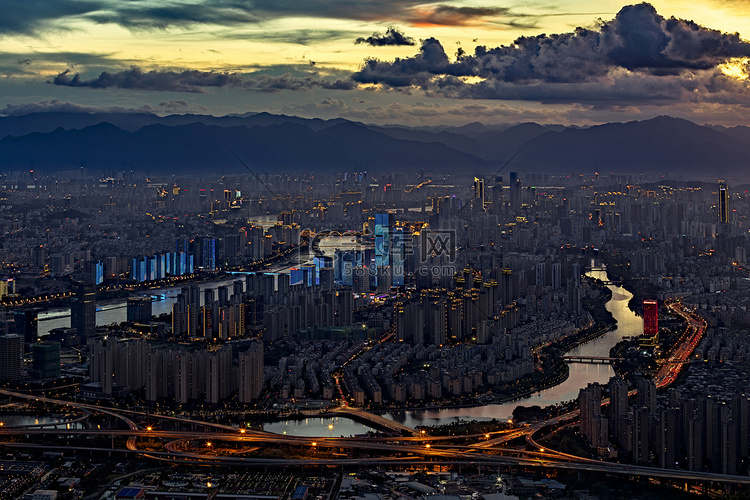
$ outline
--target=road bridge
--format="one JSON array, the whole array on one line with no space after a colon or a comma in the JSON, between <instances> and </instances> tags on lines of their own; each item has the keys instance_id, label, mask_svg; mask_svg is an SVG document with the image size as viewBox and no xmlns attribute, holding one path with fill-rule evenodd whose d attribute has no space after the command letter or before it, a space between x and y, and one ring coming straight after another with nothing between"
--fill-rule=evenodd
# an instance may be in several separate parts
<instances>
[{"instance_id":1,"label":"road bridge","mask_svg":"<svg viewBox=\"0 0 750 500\"><path fill-rule=\"evenodd\" d=\"M562 358L567 362L598 364L611 364L615 361L621 361L623 358L601 356L578 356L568 355Z\"/></svg>"},{"instance_id":2,"label":"road bridge","mask_svg":"<svg viewBox=\"0 0 750 500\"><path fill-rule=\"evenodd\" d=\"M414 429L378 415L367 412L361 409L346 406L340 406L331 412L335 413L355 419L361 420L371 424L397 432L413 436L419 436L420 432Z\"/></svg>"}]
</instances>

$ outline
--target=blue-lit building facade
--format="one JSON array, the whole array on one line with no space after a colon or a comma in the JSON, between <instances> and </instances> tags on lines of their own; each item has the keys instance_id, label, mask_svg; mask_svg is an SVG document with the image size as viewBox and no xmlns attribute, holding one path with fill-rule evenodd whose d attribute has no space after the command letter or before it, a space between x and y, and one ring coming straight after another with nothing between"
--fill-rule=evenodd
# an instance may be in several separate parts
<instances>
[{"instance_id":1,"label":"blue-lit building facade","mask_svg":"<svg viewBox=\"0 0 750 500\"><path fill-rule=\"evenodd\" d=\"M143 282L163 279L169 276L181 276L193 274L194 270L194 255L182 252L169 252L148 257L132 258L130 266L130 279L137 282Z\"/></svg>"}]
</instances>

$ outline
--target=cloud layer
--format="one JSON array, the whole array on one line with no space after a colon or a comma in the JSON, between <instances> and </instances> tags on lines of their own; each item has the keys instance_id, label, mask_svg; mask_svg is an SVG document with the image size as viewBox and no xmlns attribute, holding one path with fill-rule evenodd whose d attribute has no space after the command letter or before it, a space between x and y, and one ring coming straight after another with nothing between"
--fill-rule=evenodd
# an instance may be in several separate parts
<instances>
[{"instance_id":1,"label":"cloud layer","mask_svg":"<svg viewBox=\"0 0 750 500\"><path fill-rule=\"evenodd\" d=\"M71 19L85 19L102 24L116 24L133 30L181 28L203 25L235 26L260 23L277 18L302 17L355 20L360 21L394 21L424 25L467 25L485 19L508 14L507 9L496 8L459 7L448 4L452 1L436 2L417 0L361 0L354 2L347 0L255 0L251 2L232 0L173 0L165 2L154 0L26 0L22 2L15 0L0 0L0 36L12 34L35 35L50 29L64 30Z\"/></svg>"},{"instance_id":2,"label":"cloud layer","mask_svg":"<svg viewBox=\"0 0 750 500\"><path fill-rule=\"evenodd\" d=\"M675 105L679 103L708 104L750 107L749 69L750 45L737 34L723 33L686 20L662 17L648 2L624 7L615 17L593 29L578 28L569 33L520 37L512 44L493 47L478 46L469 54L460 49L456 57L450 57L437 38L424 39L416 55L391 61L367 59L355 73L312 67L287 70L280 66L256 73L161 69L145 70L138 67L101 72L98 76L83 76L70 70L60 73L50 82L60 86L102 89L111 88L171 92L204 93L212 89L227 88L264 92L326 90L345 91L358 89L373 92L387 90L453 99L489 99L557 104L578 104L599 108ZM409 0L393 2L393 9L412 14L422 10L441 15L439 23L468 22L469 18L503 14L499 8L448 7L442 4L418 4ZM415 44L414 40L394 27L384 32L357 39L356 43L380 46ZM367 0L360 4L359 15L365 17L379 10L379 2ZM301 2L293 1L274 8L289 14L308 7ZM14 54L14 72L24 72L29 65ZM337 1L311 0L315 4L348 8ZM724 66L732 63L740 78L730 76ZM271 2L260 0L259 8L271 8ZM423 12L418 17L423 20L430 18Z\"/></svg>"},{"instance_id":3,"label":"cloud layer","mask_svg":"<svg viewBox=\"0 0 750 500\"><path fill-rule=\"evenodd\" d=\"M58 99L53 99L46 101L25 103L19 104L7 104L0 109L0 115L13 116L18 116L36 113L80 113L84 114L97 113L181 113L201 111L206 112L206 108L198 104L182 100L163 101L154 106L145 104L137 108L130 108L122 106L96 106L82 105Z\"/></svg>"},{"instance_id":4,"label":"cloud layer","mask_svg":"<svg viewBox=\"0 0 750 500\"><path fill-rule=\"evenodd\" d=\"M69 69L57 75L51 82L56 85L72 87L107 88L116 88L136 90L203 93L210 87L235 87L264 92L276 92L286 90L304 91L319 88L325 89L350 90L357 84L350 80L327 80L314 73L298 76L290 74L278 75L245 75L238 73L226 73L209 71L187 70L181 72L152 70L144 72L140 67L134 66L129 69L113 73L105 71L98 76L90 79L83 79L78 73L71 75Z\"/></svg>"},{"instance_id":5,"label":"cloud layer","mask_svg":"<svg viewBox=\"0 0 750 500\"><path fill-rule=\"evenodd\" d=\"M572 33L519 38L511 45L490 48L478 46L472 55L461 54L456 60L450 60L440 42L433 37L424 41L417 55L391 62L369 59L353 77L354 81L396 88L414 87L445 96L467 98L535 100L545 102L569 101L588 102L643 100L651 101L685 99L687 94L712 95L712 99L727 99L726 94L742 94L743 100L747 95L746 86L722 74L716 67L734 58L750 57L750 44L741 39L738 34L727 34L700 26L690 21L661 17L649 3L625 6L612 21L602 23L598 30L578 28Z\"/></svg>"}]
</instances>

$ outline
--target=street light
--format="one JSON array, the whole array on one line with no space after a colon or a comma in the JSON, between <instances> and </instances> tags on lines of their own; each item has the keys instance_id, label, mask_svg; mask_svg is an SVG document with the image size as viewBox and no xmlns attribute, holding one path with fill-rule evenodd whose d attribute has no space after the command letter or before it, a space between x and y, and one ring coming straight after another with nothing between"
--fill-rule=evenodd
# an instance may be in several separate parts
<instances>
[{"instance_id":1,"label":"street light","mask_svg":"<svg viewBox=\"0 0 750 500\"><path fill-rule=\"evenodd\" d=\"M333 424L329 424L328 426L329 432L329 437L332 437L332 431L334 427Z\"/></svg>"}]
</instances>

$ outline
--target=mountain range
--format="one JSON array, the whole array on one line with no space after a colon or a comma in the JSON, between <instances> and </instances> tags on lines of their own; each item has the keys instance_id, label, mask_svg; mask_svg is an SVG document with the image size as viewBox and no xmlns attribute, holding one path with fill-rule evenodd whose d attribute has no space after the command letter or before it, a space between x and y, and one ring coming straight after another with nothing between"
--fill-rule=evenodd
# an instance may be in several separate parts
<instances>
[{"instance_id":1,"label":"mountain range","mask_svg":"<svg viewBox=\"0 0 750 500\"><path fill-rule=\"evenodd\" d=\"M579 127L525 123L497 127L474 123L460 127L412 128L401 126L377 126L341 119L326 120L260 113L217 117L192 114L162 116L146 113L46 113L0 117L0 170L65 170L84 167L94 170L129 170L161 174L187 174L204 173L237 174L246 172L238 158L250 168L262 172L326 172L347 170L390 171L463 172L476 175L490 175L502 168L524 172L587 173L592 171L676 174L717 177L747 177L750 154L750 128L701 125L682 119L663 116L647 120Z\"/></svg>"}]
</instances>

